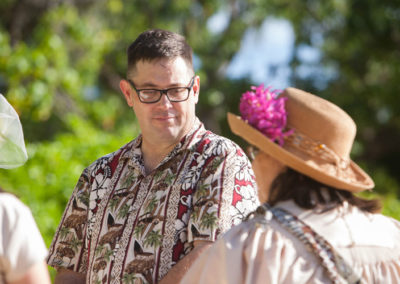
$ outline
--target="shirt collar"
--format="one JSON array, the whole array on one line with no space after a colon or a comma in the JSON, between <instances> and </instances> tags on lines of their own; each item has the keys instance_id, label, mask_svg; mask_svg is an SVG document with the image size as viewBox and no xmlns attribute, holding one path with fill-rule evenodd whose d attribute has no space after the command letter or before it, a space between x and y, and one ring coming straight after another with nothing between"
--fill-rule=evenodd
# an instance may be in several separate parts
<instances>
[{"instance_id":1,"label":"shirt collar","mask_svg":"<svg viewBox=\"0 0 400 284\"><path fill-rule=\"evenodd\" d=\"M206 131L203 125L197 117L196 118L192 128L187 135L184 136L180 141L166 157L162 161L159 166L163 164L175 156L180 152L186 150L190 151L194 151L195 147L194 146L199 142ZM123 152L120 157L120 160L129 159L129 164L140 169L144 172L144 166L143 157L141 149L142 138L142 134L139 134L138 137L133 140L123 147Z\"/></svg>"}]
</instances>

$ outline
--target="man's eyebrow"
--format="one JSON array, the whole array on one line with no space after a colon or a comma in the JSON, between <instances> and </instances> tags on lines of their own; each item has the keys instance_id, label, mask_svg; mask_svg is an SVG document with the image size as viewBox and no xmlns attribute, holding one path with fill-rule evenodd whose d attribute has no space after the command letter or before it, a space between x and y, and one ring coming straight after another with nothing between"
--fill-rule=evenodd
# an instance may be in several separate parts
<instances>
[{"instance_id":1,"label":"man's eyebrow","mask_svg":"<svg viewBox=\"0 0 400 284\"><path fill-rule=\"evenodd\" d=\"M162 89L166 88L181 87L185 87L187 86L183 83L174 83L167 85L169 86L164 87L160 87L160 86L155 84L152 82L145 82L140 85L140 88L149 88Z\"/></svg>"}]
</instances>

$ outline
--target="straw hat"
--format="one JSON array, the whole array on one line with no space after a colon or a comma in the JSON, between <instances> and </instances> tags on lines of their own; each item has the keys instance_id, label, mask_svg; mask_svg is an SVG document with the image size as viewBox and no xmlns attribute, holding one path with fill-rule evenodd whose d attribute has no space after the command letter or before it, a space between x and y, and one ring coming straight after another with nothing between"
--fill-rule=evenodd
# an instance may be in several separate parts
<instances>
[{"instance_id":1,"label":"straw hat","mask_svg":"<svg viewBox=\"0 0 400 284\"><path fill-rule=\"evenodd\" d=\"M22 128L18 115L13 108L4 97L4 96L0 94L0 168L11 169L23 165L26 161L28 157L26 152Z\"/></svg>"},{"instance_id":2,"label":"straw hat","mask_svg":"<svg viewBox=\"0 0 400 284\"><path fill-rule=\"evenodd\" d=\"M359 166L349 158L356 132L356 125L350 116L337 106L330 102L314 95L295 88L286 88L279 97L287 98L285 104L287 116L287 129L291 129L291 134L285 137L282 146L272 141L262 133L238 116L228 113L228 121L232 132L240 136L248 142L280 162L289 167L326 185L352 192L357 192L373 188L375 182Z\"/></svg>"}]
</instances>

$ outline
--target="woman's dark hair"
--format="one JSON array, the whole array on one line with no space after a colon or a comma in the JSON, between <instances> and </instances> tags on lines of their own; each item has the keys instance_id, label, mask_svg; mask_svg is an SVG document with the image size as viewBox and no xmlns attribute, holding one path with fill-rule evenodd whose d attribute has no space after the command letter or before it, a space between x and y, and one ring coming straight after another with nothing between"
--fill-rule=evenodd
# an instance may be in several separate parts
<instances>
[{"instance_id":1,"label":"woman's dark hair","mask_svg":"<svg viewBox=\"0 0 400 284\"><path fill-rule=\"evenodd\" d=\"M269 195L268 203L272 206L281 201L292 200L301 208L310 209L319 209L323 212L333 209L340 205L345 201L357 207L363 211L374 213L381 211L381 203L377 200L369 200L359 197L348 191L337 189L321 183L298 172L289 168L286 171L277 176L272 183Z\"/></svg>"}]
</instances>

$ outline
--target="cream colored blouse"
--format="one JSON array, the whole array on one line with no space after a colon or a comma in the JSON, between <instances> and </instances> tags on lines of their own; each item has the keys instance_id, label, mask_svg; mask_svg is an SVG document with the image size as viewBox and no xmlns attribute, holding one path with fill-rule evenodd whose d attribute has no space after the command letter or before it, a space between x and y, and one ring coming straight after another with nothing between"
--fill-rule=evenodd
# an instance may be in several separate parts
<instances>
[{"instance_id":1,"label":"cream colored blouse","mask_svg":"<svg viewBox=\"0 0 400 284\"><path fill-rule=\"evenodd\" d=\"M315 255L307 250L305 245L287 231L273 219L266 225L259 224L261 217L256 217L231 229L195 262L183 279L182 283L269 283L331 283L324 269ZM368 214L346 203L340 208L321 214L317 214L311 210L304 210L295 205L291 200L277 205L297 216L326 239L353 268L356 273L362 277L362 283L400 283L400 222L380 214Z\"/></svg>"},{"instance_id":2,"label":"cream colored blouse","mask_svg":"<svg viewBox=\"0 0 400 284\"><path fill-rule=\"evenodd\" d=\"M30 268L39 263L44 261L47 254L47 249L29 208L13 195L6 193L0 193L0 226L1 230L0 239L0 283L18 281L27 273Z\"/></svg>"}]
</instances>

